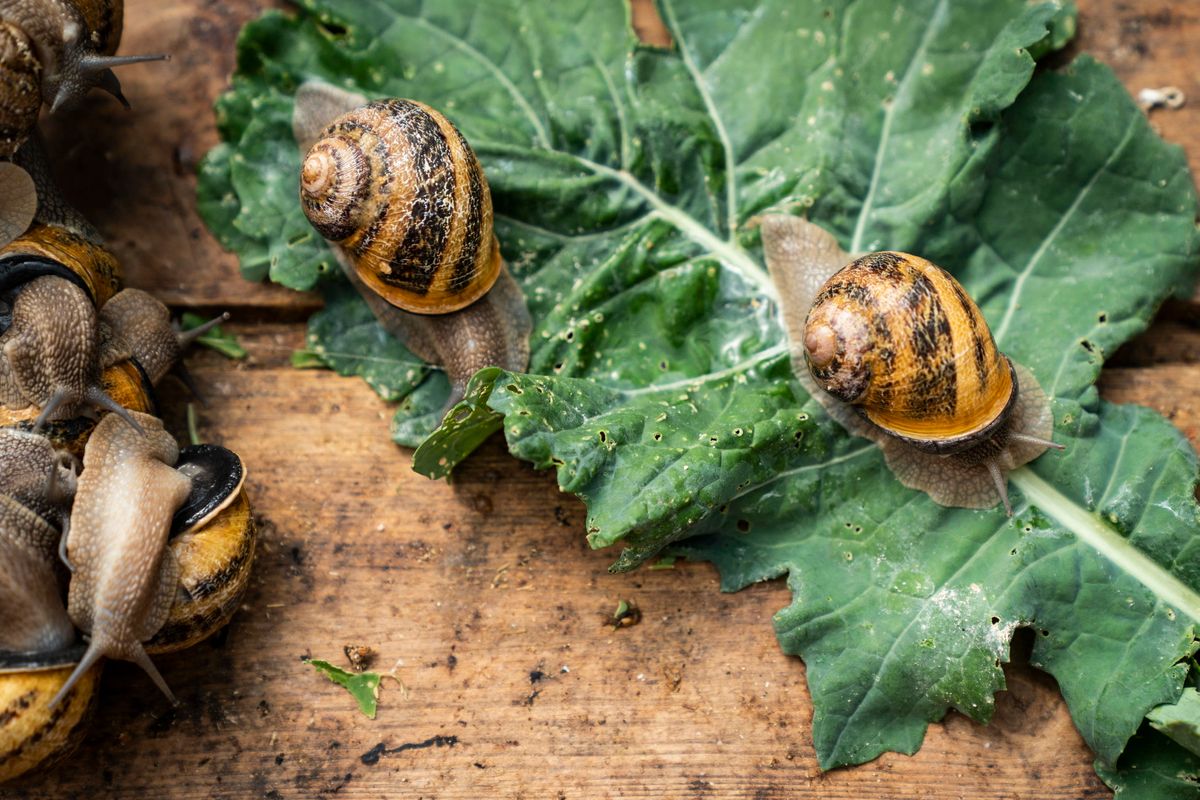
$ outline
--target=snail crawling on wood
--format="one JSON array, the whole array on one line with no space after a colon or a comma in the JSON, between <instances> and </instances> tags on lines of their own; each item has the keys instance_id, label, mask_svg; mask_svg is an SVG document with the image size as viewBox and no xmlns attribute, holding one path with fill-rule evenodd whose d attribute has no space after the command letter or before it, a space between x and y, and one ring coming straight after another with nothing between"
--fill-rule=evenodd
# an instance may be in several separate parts
<instances>
[{"instance_id":1,"label":"snail crawling on wood","mask_svg":"<svg viewBox=\"0 0 1200 800\"><path fill-rule=\"evenodd\" d=\"M312 226L331 244L338 262L381 324L423 360L444 366L452 387L450 406L462 398L467 381L479 369L493 365L520 371L527 367L531 321L522 293L505 265L494 235L490 189L475 154L456 127L438 111L417 102L397 98L372 101L321 82L304 83L296 93L293 132L305 155L300 178L301 205Z\"/></svg>"},{"instance_id":2,"label":"snail crawling on wood","mask_svg":"<svg viewBox=\"0 0 1200 800\"><path fill-rule=\"evenodd\" d=\"M0 158L9 162L34 129L43 102L53 111L75 104L94 86L109 92L128 108L112 67L167 58L163 55L116 56L123 27L123 0L0 0ZM19 167L0 163L0 245L21 234L32 219L37 205L32 183Z\"/></svg>"},{"instance_id":3,"label":"snail crawling on wood","mask_svg":"<svg viewBox=\"0 0 1200 800\"><path fill-rule=\"evenodd\" d=\"M1052 441L1053 423L1049 402L1032 373L999 352L979 309L951 274L917 256L895 252L870 253L854 259L842 250L833 236L817 226L792 216L770 215L760 220L767 266L783 300L783 317L793 349L794 372L812 395L850 432L878 442L892 471L904 485L923 491L941 505L986 509L1000 501L1011 517L1006 473L1040 456L1047 448L1064 449Z\"/></svg>"}]
</instances>

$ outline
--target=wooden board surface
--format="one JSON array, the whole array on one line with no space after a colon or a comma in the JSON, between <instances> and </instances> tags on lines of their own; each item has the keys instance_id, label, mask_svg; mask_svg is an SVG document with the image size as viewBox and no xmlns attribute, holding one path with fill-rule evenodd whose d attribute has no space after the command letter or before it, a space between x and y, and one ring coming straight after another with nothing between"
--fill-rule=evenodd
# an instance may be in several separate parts
<instances>
[{"instance_id":1,"label":"wooden board surface","mask_svg":"<svg viewBox=\"0 0 1200 800\"><path fill-rule=\"evenodd\" d=\"M817 769L810 736L811 708L801 661L781 654L769 618L790 599L779 580L725 596L706 563L613 577L605 571L615 553L589 551L583 542L583 505L558 491L551 476L514 461L495 440L467 462L453 484L431 483L409 470L409 454L386 440L390 410L360 380L290 369L287 356L303 343L303 319L320 303L314 297L246 283L200 223L194 204L194 162L216 141L210 102L227 83L236 32L262 5L250 2L128 0L124 52L168 50L171 63L131 66L122 74L131 113L100 95L50 127L49 138L70 195L110 238L132 285L152 290L177 308L230 308L251 359L238 365L204 352L189 361L210 402L200 413L201 434L241 453L249 468L248 486L262 530L252 588L227 633L186 653L155 659L183 705L172 711L142 673L127 664L108 665L96 727L70 762L0 790L5 798L418 798L1060 798L1107 797L1051 679L1019 663L1006 667L1010 690L1000 693L994 724L983 728L954 713L933 727L916 757L888 755L861 767L824 774ZM1113 66L1130 89L1178 85L1191 99L1181 110L1151 112L1162 135L1185 146L1194 169L1200 169L1200 84L1192 53L1200 35L1200 10L1163 0L1082 0L1079 45ZM1175 302L1151 331L1116 354L1100 385L1108 399L1149 404L1169 416L1200 445L1200 330L1195 303ZM370 645L399 681L384 681L379 718L368 722L347 696L300 661L305 655L341 662L343 644ZM642 624L616 631L606 622L620 598L637 602ZM180 431L185 394L172 384L161 392L169 423ZM645 3L638 3L638 29L657 35Z\"/></svg>"}]
</instances>

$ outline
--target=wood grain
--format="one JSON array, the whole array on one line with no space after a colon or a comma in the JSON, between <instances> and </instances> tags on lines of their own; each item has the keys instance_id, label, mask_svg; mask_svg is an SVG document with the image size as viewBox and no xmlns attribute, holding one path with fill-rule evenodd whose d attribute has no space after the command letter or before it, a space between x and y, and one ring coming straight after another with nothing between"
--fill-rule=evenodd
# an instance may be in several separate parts
<instances>
[{"instance_id":1,"label":"wood grain","mask_svg":"<svg viewBox=\"0 0 1200 800\"><path fill-rule=\"evenodd\" d=\"M183 704L172 712L139 669L110 663L96 727L72 761L0 790L5 798L311 798L315 797L534 798L1108 798L1051 679L1022 663L1020 641L992 726L980 727L953 713L934 726L914 757L891 754L859 768L820 773L810 735L812 708L800 660L782 655L768 620L790 597L780 580L726 596L706 563L616 576L606 573L614 553L588 551L583 539L583 505L558 491L552 477L513 460L495 440L467 462L452 484L428 482L409 470L409 453L387 443L389 409L359 380L290 369L287 356L303 344L302 320L319 302L312 297L247 283L200 224L194 207L194 162L216 139L210 107L232 67L235 33L261 6L248 0L127 1L125 52L171 50L173 62L129 67L123 78L132 113L97 95L72 118L53 121L49 137L72 196L113 241L131 284L150 289L177 307L233 307L251 359L237 365L206 352L190 362L210 401L200 412L201 434L239 451L249 468L248 484L262 532L251 592L230 628L218 639L157 662ZM1193 98L1181 111L1155 111L1150 118L1200 166L1200 92L1190 50L1200 33L1196 14L1184 3L1084 0L1079 45L1112 64L1131 89L1176 84ZM1153 405L1200 444L1200 326L1191 303L1174 303L1168 320L1119 352L1100 384L1106 398ZM359 716L348 696L301 662L307 655L339 662L345 644L369 645L398 680L385 680L378 719ZM186 395L172 382L161 391L168 424L180 433ZM616 631L607 622L619 599L634 601L643 613L641 624ZM647 38L662 37L646 0L635 0L635 23Z\"/></svg>"}]
</instances>

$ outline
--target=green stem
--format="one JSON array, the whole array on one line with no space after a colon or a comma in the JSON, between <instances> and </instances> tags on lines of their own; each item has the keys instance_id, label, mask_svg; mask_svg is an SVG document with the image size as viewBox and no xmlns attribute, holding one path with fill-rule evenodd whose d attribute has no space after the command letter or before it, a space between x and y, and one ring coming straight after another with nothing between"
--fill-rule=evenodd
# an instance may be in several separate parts
<instances>
[{"instance_id":1,"label":"green stem","mask_svg":"<svg viewBox=\"0 0 1200 800\"><path fill-rule=\"evenodd\" d=\"M1019 487L1030 502L1036 505L1072 532L1082 541L1095 549L1116 566L1139 581L1164 603L1184 613L1196 621L1200 621L1200 595L1132 544L1098 516L1084 508L1066 496L1027 467L1022 467L1010 473L1010 480Z\"/></svg>"}]
</instances>

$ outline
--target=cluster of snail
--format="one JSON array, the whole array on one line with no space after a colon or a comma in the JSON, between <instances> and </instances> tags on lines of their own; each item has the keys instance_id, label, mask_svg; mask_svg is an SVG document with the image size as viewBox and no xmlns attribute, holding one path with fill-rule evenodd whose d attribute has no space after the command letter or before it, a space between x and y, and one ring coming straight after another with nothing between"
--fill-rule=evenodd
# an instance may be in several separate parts
<instances>
[{"instance_id":1,"label":"cluster of snail","mask_svg":"<svg viewBox=\"0 0 1200 800\"><path fill-rule=\"evenodd\" d=\"M988 508L1000 501L1011 516L1006 473L1059 445L1051 441L1053 422L1047 399L1031 372L999 353L980 310L952 275L920 257L891 251L851 258L826 230L797 217L770 214L761 220L765 258L782 300L783 320L794 350L793 371L806 388L849 432L877 441L897 479L946 506ZM461 133L442 114L416 101L391 99L373 101L318 81L300 85L295 97L294 136L305 154L300 176L300 203L310 223L330 244L341 267L383 325L423 359L445 366L453 388L450 404L461 398L467 381L477 369L493 365L522 372L528 363L530 319L519 290L503 263L492 229L492 203L481 167Z\"/></svg>"},{"instance_id":2,"label":"cluster of snail","mask_svg":"<svg viewBox=\"0 0 1200 800\"><path fill-rule=\"evenodd\" d=\"M211 444L180 448L156 415L154 385L180 363L185 347L224 317L182 334L173 327L168 309L150 294L120 286L120 266L93 228L59 195L32 122L19 130L11 106L0 123L7 175L24 175L33 187L34 212L24 227L0 244L0 783L57 759L78 743L95 706L102 659L123 659L139 664L173 703L175 698L149 656L181 650L209 636L229 621L246 586L254 552L254 527L243 487L244 467L236 454ZM146 59L112 59L121 28L121 0L0 0L0 68L31 82L45 101L61 106L94 84L121 95L108 66Z\"/></svg>"}]
</instances>

